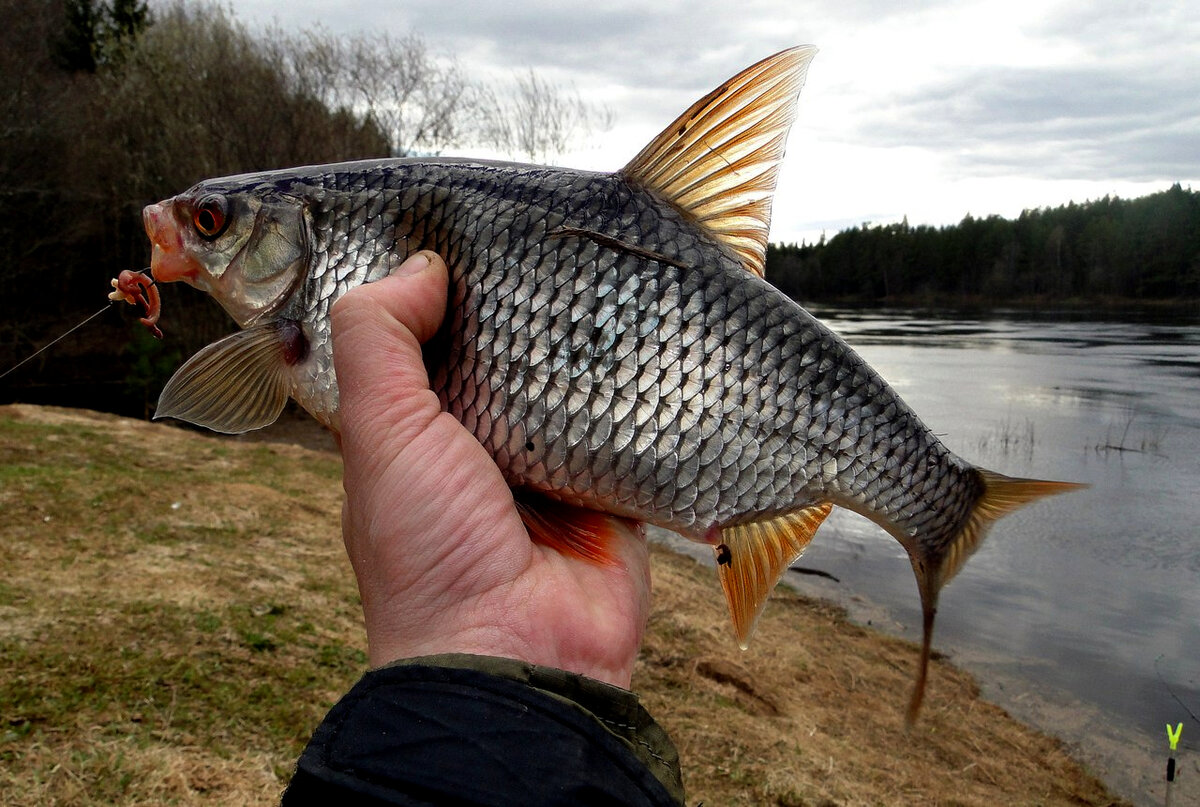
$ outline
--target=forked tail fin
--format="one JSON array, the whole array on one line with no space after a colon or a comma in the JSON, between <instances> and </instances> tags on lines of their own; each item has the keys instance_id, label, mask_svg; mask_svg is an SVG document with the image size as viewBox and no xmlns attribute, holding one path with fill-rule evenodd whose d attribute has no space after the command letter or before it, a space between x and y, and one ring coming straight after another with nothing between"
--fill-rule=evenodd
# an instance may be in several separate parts
<instances>
[{"instance_id":1,"label":"forked tail fin","mask_svg":"<svg viewBox=\"0 0 1200 807\"><path fill-rule=\"evenodd\" d=\"M1014 478L978 468L973 470L982 486L983 491L957 531L945 545L945 551L934 556L921 552L920 545L908 547L919 588L923 612L923 634L918 676L906 715L909 726L915 721L923 701L931 652L932 634L940 590L957 572L980 544L995 520L1043 497L1085 488L1083 484Z\"/></svg>"}]
</instances>

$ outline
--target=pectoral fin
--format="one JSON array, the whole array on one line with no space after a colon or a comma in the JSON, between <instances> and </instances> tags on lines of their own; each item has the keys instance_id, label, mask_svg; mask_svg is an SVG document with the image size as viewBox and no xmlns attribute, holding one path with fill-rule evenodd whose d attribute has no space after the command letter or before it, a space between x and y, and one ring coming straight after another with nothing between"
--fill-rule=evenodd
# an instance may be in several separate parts
<instances>
[{"instance_id":1,"label":"pectoral fin","mask_svg":"<svg viewBox=\"0 0 1200 807\"><path fill-rule=\"evenodd\" d=\"M261 324L233 334L207 346L187 361L169 380L161 393L154 418L176 418L223 433L236 434L267 426L277 419L288 399L292 386L289 367L297 358L297 341L302 339L295 324L281 321Z\"/></svg>"},{"instance_id":2,"label":"pectoral fin","mask_svg":"<svg viewBox=\"0 0 1200 807\"><path fill-rule=\"evenodd\" d=\"M720 545L716 547L718 575L727 600L740 646L745 649L767 598L789 566L800 556L832 508L831 503L823 502L770 520L722 528Z\"/></svg>"}]
</instances>

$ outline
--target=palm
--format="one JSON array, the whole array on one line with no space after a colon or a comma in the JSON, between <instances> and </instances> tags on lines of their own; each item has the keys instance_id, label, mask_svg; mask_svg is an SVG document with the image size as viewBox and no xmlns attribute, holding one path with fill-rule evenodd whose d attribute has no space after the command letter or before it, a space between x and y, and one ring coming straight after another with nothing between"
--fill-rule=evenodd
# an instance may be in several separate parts
<instances>
[{"instance_id":1,"label":"palm","mask_svg":"<svg viewBox=\"0 0 1200 807\"><path fill-rule=\"evenodd\" d=\"M419 341L435 331L441 310L436 282L418 286L419 295L408 299L379 283L380 289L365 289L351 310L339 305L335 323L346 493L344 536L361 590L373 665L399 658L443 652L462 652L507 656L577 672L627 687L648 611L649 586L647 550L639 534L622 534L615 542L616 563L601 565L559 553L531 542L500 472L477 441L452 417L442 412L420 365Z\"/></svg>"}]
</instances>

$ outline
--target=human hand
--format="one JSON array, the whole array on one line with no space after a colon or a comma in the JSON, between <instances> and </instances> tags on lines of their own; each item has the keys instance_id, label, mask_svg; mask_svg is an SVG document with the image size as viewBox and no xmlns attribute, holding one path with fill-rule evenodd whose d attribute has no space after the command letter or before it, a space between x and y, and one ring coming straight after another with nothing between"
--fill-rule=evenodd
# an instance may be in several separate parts
<instances>
[{"instance_id":1,"label":"human hand","mask_svg":"<svg viewBox=\"0 0 1200 807\"><path fill-rule=\"evenodd\" d=\"M344 464L343 536L361 593L371 664L377 666L402 658L452 652L508 657L575 672L627 689L648 614L650 585L648 551L640 531L621 531L611 546L617 562L603 566L532 543L501 473L478 441L452 416L444 412L430 387L419 346L437 331L445 311L448 277L444 261L430 252L411 256L391 277L349 291L333 308L334 358L340 393L341 444Z\"/></svg>"}]
</instances>

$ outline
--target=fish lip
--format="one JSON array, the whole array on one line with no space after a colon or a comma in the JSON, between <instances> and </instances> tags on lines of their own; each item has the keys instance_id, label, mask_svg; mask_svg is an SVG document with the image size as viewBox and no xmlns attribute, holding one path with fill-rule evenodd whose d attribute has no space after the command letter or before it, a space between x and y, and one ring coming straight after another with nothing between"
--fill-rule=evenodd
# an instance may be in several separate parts
<instances>
[{"instance_id":1,"label":"fish lip","mask_svg":"<svg viewBox=\"0 0 1200 807\"><path fill-rule=\"evenodd\" d=\"M164 224L164 219L168 217L167 207L170 203L170 199L162 202L151 204L144 207L142 213L143 227L151 242L156 245L162 243Z\"/></svg>"},{"instance_id":2,"label":"fish lip","mask_svg":"<svg viewBox=\"0 0 1200 807\"><path fill-rule=\"evenodd\" d=\"M144 228L152 244L151 267L151 275L158 282L168 282L183 281L195 286L200 277L198 265L186 256L182 237L173 215L173 199L145 206L142 213Z\"/></svg>"}]
</instances>

